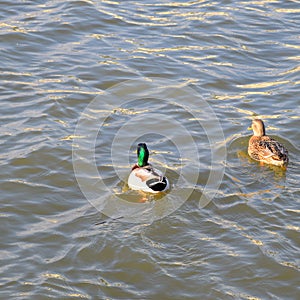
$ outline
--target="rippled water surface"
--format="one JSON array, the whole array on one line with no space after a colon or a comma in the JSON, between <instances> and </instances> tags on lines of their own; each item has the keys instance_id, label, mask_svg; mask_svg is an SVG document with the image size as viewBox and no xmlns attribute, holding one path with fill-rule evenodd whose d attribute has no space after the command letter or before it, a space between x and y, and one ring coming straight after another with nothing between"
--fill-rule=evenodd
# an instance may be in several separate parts
<instances>
[{"instance_id":1,"label":"rippled water surface","mask_svg":"<svg viewBox=\"0 0 300 300\"><path fill-rule=\"evenodd\" d=\"M300 11L299 1L55 1L9 1L1 1L1 51L0 174L1 198L0 299L300 299L299 212L300 181L299 158ZM171 192L160 196L143 195L129 190L124 182L135 159L135 144L142 140L148 143L153 164L165 171L171 183ZM290 163L287 169L259 165L247 156L251 119L256 116L265 120L267 132L285 145L290 152ZM216 176L224 171L220 181ZM96 167L90 169L91 159ZM77 126L81 119L83 127ZM188 90L195 94L184 94Z\"/></svg>"}]
</instances>

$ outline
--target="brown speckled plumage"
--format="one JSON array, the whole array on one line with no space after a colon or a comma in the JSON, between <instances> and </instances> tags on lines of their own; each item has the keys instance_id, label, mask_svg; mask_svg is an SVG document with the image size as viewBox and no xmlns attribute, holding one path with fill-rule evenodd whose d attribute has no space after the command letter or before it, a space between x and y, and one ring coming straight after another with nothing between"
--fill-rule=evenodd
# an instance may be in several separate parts
<instances>
[{"instance_id":1,"label":"brown speckled plumage","mask_svg":"<svg viewBox=\"0 0 300 300\"><path fill-rule=\"evenodd\" d=\"M249 141L248 152L249 156L255 160L265 163L280 166L286 166L288 163L288 152L286 148L280 143L274 139L266 135L265 134L265 129L263 121L259 119L255 119L252 123L252 127L254 134Z\"/></svg>"}]
</instances>

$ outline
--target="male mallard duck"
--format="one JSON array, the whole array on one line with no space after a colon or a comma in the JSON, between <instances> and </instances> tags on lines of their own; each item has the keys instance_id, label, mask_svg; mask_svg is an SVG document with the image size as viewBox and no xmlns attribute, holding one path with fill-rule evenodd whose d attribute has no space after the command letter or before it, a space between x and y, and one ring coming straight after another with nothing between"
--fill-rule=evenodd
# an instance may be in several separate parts
<instances>
[{"instance_id":1,"label":"male mallard duck","mask_svg":"<svg viewBox=\"0 0 300 300\"><path fill-rule=\"evenodd\" d=\"M133 166L130 174L128 180L128 184L131 189L136 190L140 190L146 192L158 193L158 192L167 190L169 186L168 180L164 175L163 177L161 172L155 169L148 163L149 153L148 149L145 143L139 143L137 149L138 162Z\"/></svg>"},{"instance_id":2,"label":"male mallard duck","mask_svg":"<svg viewBox=\"0 0 300 300\"><path fill-rule=\"evenodd\" d=\"M270 136L265 135L265 127L263 121L259 119L254 119L252 122L252 127L254 134L249 140L248 153L251 158L260 162L274 165L279 166L286 166L288 163L288 152L284 146L274 139L269 137Z\"/></svg>"}]
</instances>

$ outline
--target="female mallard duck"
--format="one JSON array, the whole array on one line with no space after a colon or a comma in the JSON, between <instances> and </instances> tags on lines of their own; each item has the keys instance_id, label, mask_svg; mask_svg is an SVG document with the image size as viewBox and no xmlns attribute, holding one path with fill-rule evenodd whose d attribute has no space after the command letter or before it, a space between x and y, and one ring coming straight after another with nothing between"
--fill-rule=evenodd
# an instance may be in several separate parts
<instances>
[{"instance_id":1,"label":"female mallard duck","mask_svg":"<svg viewBox=\"0 0 300 300\"><path fill-rule=\"evenodd\" d=\"M128 184L130 188L134 190L138 190L146 192L158 193L158 192L167 190L169 186L168 180L164 175L163 177L161 172L155 169L148 163L149 153L148 149L145 143L139 143L137 149L138 162L133 166L130 174L128 180Z\"/></svg>"},{"instance_id":2,"label":"female mallard duck","mask_svg":"<svg viewBox=\"0 0 300 300\"><path fill-rule=\"evenodd\" d=\"M265 127L263 121L259 119L254 119L252 122L252 127L254 134L249 140L248 153L251 158L260 162L274 165L279 166L286 166L288 163L288 152L284 146L274 139L269 137L270 136L265 135Z\"/></svg>"}]
</instances>

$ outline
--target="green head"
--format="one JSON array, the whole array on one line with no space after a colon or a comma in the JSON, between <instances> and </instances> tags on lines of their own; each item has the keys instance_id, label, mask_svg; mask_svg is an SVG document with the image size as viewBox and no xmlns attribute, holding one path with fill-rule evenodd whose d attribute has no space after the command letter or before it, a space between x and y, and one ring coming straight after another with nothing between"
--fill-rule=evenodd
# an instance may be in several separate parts
<instances>
[{"instance_id":1,"label":"green head","mask_svg":"<svg viewBox=\"0 0 300 300\"><path fill-rule=\"evenodd\" d=\"M147 165L148 165L149 152L146 144L144 143L139 143L137 148L138 164L139 167L143 167Z\"/></svg>"}]
</instances>

